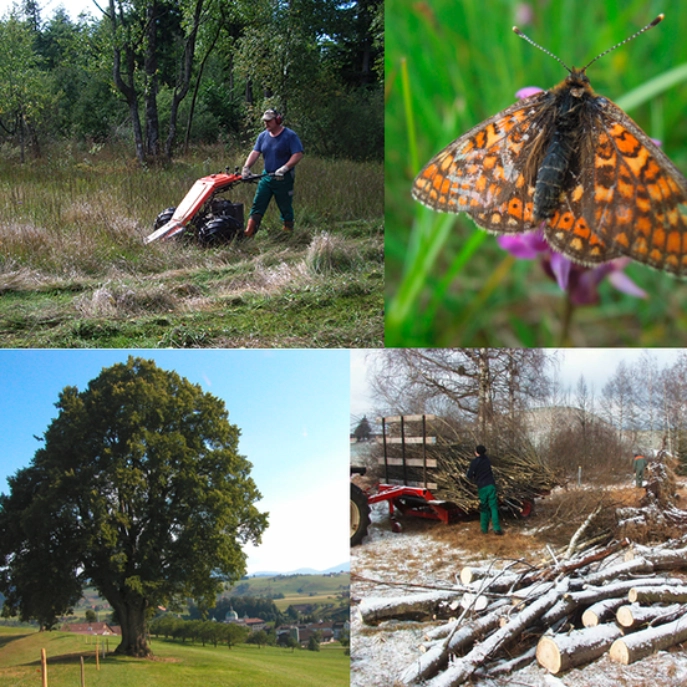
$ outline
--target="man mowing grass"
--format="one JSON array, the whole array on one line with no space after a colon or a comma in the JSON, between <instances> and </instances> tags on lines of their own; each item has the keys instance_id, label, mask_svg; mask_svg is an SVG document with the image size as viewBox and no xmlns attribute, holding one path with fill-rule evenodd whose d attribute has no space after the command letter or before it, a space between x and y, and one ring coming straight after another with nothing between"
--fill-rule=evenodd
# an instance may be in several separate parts
<instances>
[{"instance_id":1,"label":"man mowing grass","mask_svg":"<svg viewBox=\"0 0 687 687\"><path fill-rule=\"evenodd\" d=\"M292 203L295 174L295 167L303 156L303 146L296 133L282 125L282 115L273 109L268 109L263 115L262 119L266 129L259 135L254 148L246 159L242 172L243 178L249 178L251 174L250 169L262 153L265 172L270 175L261 179L256 192L245 232L245 237L252 237L258 229L273 195L280 210L284 231L292 231L294 224L294 215Z\"/></svg>"},{"instance_id":2,"label":"man mowing grass","mask_svg":"<svg viewBox=\"0 0 687 687\"><path fill-rule=\"evenodd\" d=\"M468 479L477 483L480 506L480 524L483 534L488 534L490 520L492 521L494 534L503 535L499 520L497 491L490 460L483 445L478 445L475 450L475 457L471 462L467 474Z\"/></svg>"}]
</instances>

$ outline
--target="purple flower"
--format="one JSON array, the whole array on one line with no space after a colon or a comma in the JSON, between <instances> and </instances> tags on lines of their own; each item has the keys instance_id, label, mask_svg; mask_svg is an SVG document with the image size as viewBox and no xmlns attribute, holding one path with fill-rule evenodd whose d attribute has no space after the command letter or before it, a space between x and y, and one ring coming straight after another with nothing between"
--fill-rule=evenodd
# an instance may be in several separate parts
<instances>
[{"instance_id":1,"label":"purple flower","mask_svg":"<svg viewBox=\"0 0 687 687\"><path fill-rule=\"evenodd\" d=\"M528 86L530 87L525 87L521 89L516 92L516 97L519 99L524 99L531 96L537 94L535 93L543 92L543 89L535 86Z\"/></svg>"},{"instance_id":2,"label":"purple flower","mask_svg":"<svg viewBox=\"0 0 687 687\"><path fill-rule=\"evenodd\" d=\"M531 5L527 3L518 3L515 7L515 24L519 26L530 25L534 22L534 11Z\"/></svg>"},{"instance_id":3,"label":"purple flower","mask_svg":"<svg viewBox=\"0 0 687 687\"><path fill-rule=\"evenodd\" d=\"M523 234L499 236L497 240L501 247L519 259L531 259L540 258L543 268L547 275L556 281L561 290L567 292L572 303L576 305L591 305L599 302L598 287L604 278L608 277L609 282L618 290L629 295L641 298L647 298L647 294L626 275L623 270L631 262L629 258L618 258L595 267L586 267L573 262L550 248L541 229Z\"/></svg>"}]
</instances>

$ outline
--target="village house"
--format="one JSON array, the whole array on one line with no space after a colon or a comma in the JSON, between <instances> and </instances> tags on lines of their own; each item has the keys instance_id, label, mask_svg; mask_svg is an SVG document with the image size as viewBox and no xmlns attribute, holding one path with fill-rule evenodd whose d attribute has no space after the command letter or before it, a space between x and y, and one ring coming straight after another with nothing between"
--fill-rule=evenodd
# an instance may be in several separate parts
<instances>
[{"instance_id":1,"label":"village house","mask_svg":"<svg viewBox=\"0 0 687 687\"><path fill-rule=\"evenodd\" d=\"M246 614L243 618L239 618L238 614L230 606L230 610L226 613L224 623L233 623L242 625L254 632L265 629L267 624L265 620L258 618L249 618Z\"/></svg>"},{"instance_id":2,"label":"village house","mask_svg":"<svg viewBox=\"0 0 687 687\"><path fill-rule=\"evenodd\" d=\"M121 628L118 626L112 626L104 622L94 622L90 623L66 624L62 626L63 631L86 635L99 636L113 636L121 634Z\"/></svg>"},{"instance_id":3,"label":"village house","mask_svg":"<svg viewBox=\"0 0 687 687\"><path fill-rule=\"evenodd\" d=\"M320 643L329 642L339 640L343 631L351 629L348 621L343 622L321 621L315 623L284 625L280 626L276 631L277 638L283 634L288 634L292 636L303 646L307 645L311 636L317 632L320 638Z\"/></svg>"}]
</instances>

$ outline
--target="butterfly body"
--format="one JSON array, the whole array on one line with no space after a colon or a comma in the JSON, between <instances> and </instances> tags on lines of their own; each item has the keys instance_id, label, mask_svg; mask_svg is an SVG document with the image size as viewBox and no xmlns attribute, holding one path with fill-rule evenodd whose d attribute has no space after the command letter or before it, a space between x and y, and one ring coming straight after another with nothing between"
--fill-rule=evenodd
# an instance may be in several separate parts
<instances>
[{"instance_id":1,"label":"butterfly body","mask_svg":"<svg viewBox=\"0 0 687 687\"><path fill-rule=\"evenodd\" d=\"M467 213L480 227L497 234L517 233L542 229L549 246L576 263L594 265L623 256L678 275L687 275L687 182L675 166L628 115L608 99L593 92L585 69L569 69L568 77L552 89L527 97L471 129L430 160L414 181L412 197L437 211Z\"/></svg>"},{"instance_id":2,"label":"butterfly body","mask_svg":"<svg viewBox=\"0 0 687 687\"><path fill-rule=\"evenodd\" d=\"M573 68L573 73L560 85L546 94L542 114L542 120L553 118L552 122L543 122L542 135L550 134L550 140L540 147L543 151L542 160L534 159L529 163L529 167L536 170L536 178L529 180L535 187L533 202L533 215L535 220L545 220L553 216L560 203L560 194L574 182L579 173L579 156L585 124L585 115L597 107L596 98L583 72L576 72Z\"/></svg>"}]
</instances>

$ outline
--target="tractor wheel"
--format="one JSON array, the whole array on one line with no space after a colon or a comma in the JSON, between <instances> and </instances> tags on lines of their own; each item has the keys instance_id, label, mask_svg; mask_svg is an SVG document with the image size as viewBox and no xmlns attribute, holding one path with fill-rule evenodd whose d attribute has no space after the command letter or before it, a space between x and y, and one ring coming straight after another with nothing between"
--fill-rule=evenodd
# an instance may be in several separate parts
<instances>
[{"instance_id":1,"label":"tractor wheel","mask_svg":"<svg viewBox=\"0 0 687 687\"><path fill-rule=\"evenodd\" d=\"M243 231L243 227L235 218L228 216L220 216L212 219L201 225L198 231L198 239L201 244L207 246L222 244L230 241Z\"/></svg>"},{"instance_id":2,"label":"tractor wheel","mask_svg":"<svg viewBox=\"0 0 687 687\"><path fill-rule=\"evenodd\" d=\"M166 209L159 214L156 219L154 223L154 229L156 230L162 226L168 223L172 218L173 214L176 209L175 207L171 207Z\"/></svg>"},{"instance_id":3,"label":"tractor wheel","mask_svg":"<svg viewBox=\"0 0 687 687\"><path fill-rule=\"evenodd\" d=\"M350 523L351 527L350 544L352 546L359 544L368 532L368 527L370 523L370 507L365 494L356 484L350 484Z\"/></svg>"}]
</instances>

